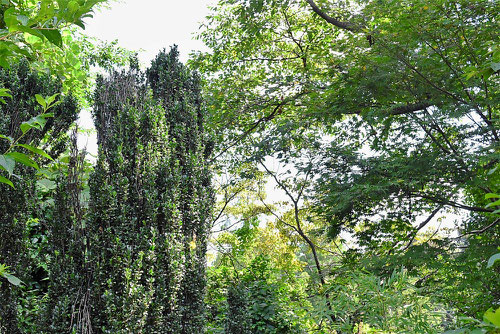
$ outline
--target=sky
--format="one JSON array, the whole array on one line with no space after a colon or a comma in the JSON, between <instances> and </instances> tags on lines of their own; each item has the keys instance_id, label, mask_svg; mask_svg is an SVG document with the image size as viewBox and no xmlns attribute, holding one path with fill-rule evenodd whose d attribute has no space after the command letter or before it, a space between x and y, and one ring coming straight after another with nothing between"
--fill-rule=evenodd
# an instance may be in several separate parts
<instances>
[{"instance_id":1,"label":"sky","mask_svg":"<svg viewBox=\"0 0 500 334\"><path fill-rule=\"evenodd\" d=\"M138 55L141 61L148 64L160 50L176 43L179 47L181 60L186 61L190 52L194 50L206 50L202 42L193 38L195 33L199 31L201 23L209 13L208 5L215 4L215 0L182 0L178 1L168 0L123 0L112 2L109 9L102 10L95 13L94 18L86 20L86 34L108 41L118 40L120 46L130 50L145 50Z\"/></svg>"},{"instance_id":2,"label":"sky","mask_svg":"<svg viewBox=\"0 0 500 334\"><path fill-rule=\"evenodd\" d=\"M117 40L120 46L133 51L139 51L139 60L143 65L148 66L150 62L161 49L168 48L173 44L177 44L180 52L180 60L184 62L188 59L190 52L197 50L204 51L208 50L201 41L194 39L194 35L199 31L201 23L209 13L208 5L215 5L216 0L120 0L111 3L108 9L103 9L95 12L94 17L85 20L86 26L84 33L104 41L112 41ZM80 148L85 147L89 153L95 155L97 151L96 135L82 136L78 139ZM78 122L80 127L86 129L93 128L92 119L89 111L82 111Z\"/></svg>"}]
</instances>

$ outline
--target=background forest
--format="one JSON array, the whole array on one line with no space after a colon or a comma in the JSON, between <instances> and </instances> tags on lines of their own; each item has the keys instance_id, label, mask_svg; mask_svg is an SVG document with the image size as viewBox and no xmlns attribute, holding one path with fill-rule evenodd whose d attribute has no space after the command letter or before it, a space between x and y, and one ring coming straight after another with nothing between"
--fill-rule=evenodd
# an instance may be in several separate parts
<instances>
[{"instance_id":1,"label":"background forest","mask_svg":"<svg viewBox=\"0 0 500 334\"><path fill-rule=\"evenodd\" d=\"M209 50L192 53L186 65L180 62L177 46L161 51L147 67L140 64L137 55L113 42L104 42L84 35L85 22L97 9L114 5L104 0L2 0L0 10L0 334L35 333L230 333L500 333L500 93L499 3L493 0L352 0L218 0L195 35ZM91 111L99 151L90 153L78 146L78 137L90 132L75 125L81 111Z\"/></svg>"}]
</instances>

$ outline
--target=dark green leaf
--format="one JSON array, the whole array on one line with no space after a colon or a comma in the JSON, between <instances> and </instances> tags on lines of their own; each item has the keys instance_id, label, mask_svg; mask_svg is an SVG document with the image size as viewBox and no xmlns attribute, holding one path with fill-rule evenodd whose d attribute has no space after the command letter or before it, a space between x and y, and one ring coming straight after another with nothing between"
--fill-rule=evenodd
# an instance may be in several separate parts
<instances>
[{"instance_id":1,"label":"dark green leaf","mask_svg":"<svg viewBox=\"0 0 500 334\"><path fill-rule=\"evenodd\" d=\"M11 152L6 155L12 158L17 162L29 167L32 167L38 170L40 168L39 167L35 161L34 161L26 155L22 153L18 152Z\"/></svg>"},{"instance_id":2,"label":"dark green leaf","mask_svg":"<svg viewBox=\"0 0 500 334\"><path fill-rule=\"evenodd\" d=\"M25 148L30 151L37 154L42 156L48 159L53 160L44 150L34 147L30 145L24 144L19 144L15 146L19 146Z\"/></svg>"},{"instance_id":3,"label":"dark green leaf","mask_svg":"<svg viewBox=\"0 0 500 334\"><path fill-rule=\"evenodd\" d=\"M4 183L9 185L13 188L15 188L12 182L8 179L0 175L0 183Z\"/></svg>"},{"instance_id":4,"label":"dark green leaf","mask_svg":"<svg viewBox=\"0 0 500 334\"><path fill-rule=\"evenodd\" d=\"M43 29L45 30L41 30L41 33L53 44L61 48L62 48L62 37L60 33L57 29Z\"/></svg>"}]
</instances>

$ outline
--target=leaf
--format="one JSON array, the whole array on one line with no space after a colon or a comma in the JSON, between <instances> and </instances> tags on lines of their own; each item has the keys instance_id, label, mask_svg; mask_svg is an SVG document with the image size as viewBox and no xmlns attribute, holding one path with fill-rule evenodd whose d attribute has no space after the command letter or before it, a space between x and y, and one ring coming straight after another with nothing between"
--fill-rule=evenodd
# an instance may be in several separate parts
<instances>
[{"instance_id":1,"label":"leaf","mask_svg":"<svg viewBox=\"0 0 500 334\"><path fill-rule=\"evenodd\" d=\"M5 139L12 143L13 142L13 138L9 136L7 136L0 134L0 138Z\"/></svg>"},{"instance_id":2,"label":"leaf","mask_svg":"<svg viewBox=\"0 0 500 334\"><path fill-rule=\"evenodd\" d=\"M500 63L498 63L492 62L490 65L491 69L496 72L500 70Z\"/></svg>"},{"instance_id":3,"label":"leaf","mask_svg":"<svg viewBox=\"0 0 500 334\"><path fill-rule=\"evenodd\" d=\"M59 94L60 93L57 93L51 96L46 98L46 101L48 105L51 105Z\"/></svg>"},{"instance_id":4,"label":"leaf","mask_svg":"<svg viewBox=\"0 0 500 334\"><path fill-rule=\"evenodd\" d=\"M3 97L7 97L12 98L12 95L8 92L10 92L10 90L5 88L1 88L3 89L0 89L0 96Z\"/></svg>"},{"instance_id":5,"label":"leaf","mask_svg":"<svg viewBox=\"0 0 500 334\"><path fill-rule=\"evenodd\" d=\"M79 6L77 1L72 0L72 1L69 2L67 6L71 13L74 13L81 7Z\"/></svg>"},{"instance_id":6,"label":"leaf","mask_svg":"<svg viewBox=\"0 0 500 334\"><path fill-rule=\"evenodd\" d=\"M39 94L35 94L35 97L38 103L45 109L47 108L47 103L45 99L40 95Z\"/></svg>"},{"instance_id":7,"label":"leaf","mask_svg":"<svg viewBox=\"0 0 500 334\"><path fill-rule=\"evenodd\" d=\"M48 155L44 150L34 147L30 145L24 144L18 144L15 146L19 146L24 148L32 152L42 156L53 161L53 158Z\"/></svg>"},{"instance_id":8,"label":"leaf","mask_svg":"<svg viewBox=\"0 0 500 334\"><path fill-rule=\"evenodd\" d=\"M39 168L36 162L35 162L30 158L26 155L22 153L18 152L11 152L7 154L10 158L11 157L17 162L29 167L32 167L38 170Z\"/></svg>"},{"instance_id":9,"label":"leaf","mask_svg":"<svg viewBox=\"0 0 500 334\"><path fill-rule=\"evenodd\" d=\"M485 329L475 328L477 329L473 329L470 333L471 334L485 334L486 332L486 330Z\"/></svg>"},{"instance_id":10,"label":"leaf","mask_svg":"<svg viewBox=\"0 0 500 334\"><path fill-rule=\"evenodd\" d=\"M483 318L488 321L495 325L495 326L500 327L500 307L495 311L491 308L485 312Z\"/></svg>"},{"instance_id":11,"label":"leaf","mask_svg":"<svg viewBox=\"0 0 500 334\"><path fill-rule=\"evenodd\" d=\"M488 193L485 195L485 199L498 198L500 198L500 195L498 194L492 193Z\"/></svg>"},{"instance_id":12,"label":"leaf","mask_svg":"<svg viewBox=\"0 0 500 334\"><path fill-rule=\"evenodd\" d=\"M15 189L15 188L12 182L8 179L0 175L0 183L8 184L9 185L13 188Z\"/></svg>"},{"instance_id":13,"label":"leaf","mask_svg":"<svg viewBox=\"0 0 500 334\"><path fill-rule=\"evenodd\" d=\"M490 257L487 264L487 268L488 268L492 267L495 263L495 262L500 260L500 253L497 253Z\"/></svg>"},{"instance_id":14,"label":"leaf","mask_svg":"<svg viewBox=\"0 0 500 334\"><path fill-rule=\"evenodd\" d=\"M23 134L27 132L32 128L35 128L41 131L43 127L47 122L44 116L38 115L25 122L24 122L20 125L21 131L22 129Z\"/></svg>"},{"instance_id":15,"label":"leaf","mask_svg":"<svg viewBox=\"0 0 500 334\"><path fill-rule=\"evenodd\" d=\"M55 182L48 179L43 179L38 181L37 180L37 185L41 187L42 189L47 190L51 190L56 188L56 184Z\"/></svg>"},{"instance_id":16,"label":"leaf","mask_svg":"<svg viewBox=\"0 0 500 334\"><path fill-rule=\"evenodd\" d=\"M497 201L490 203L489 203L484 207L488 208L492 206L499 206L500 204L500 200L497 200Z\"/></svg>"},{"instance_id":17,"label":"leaf","mask_svg":"<svg viewBox=\"0 0 500 334\"><path fill-rule=\"evenodd\" d=\"M4 21L9 30L13 30L10 28L13 28L18 25L16 13L15 15L15 8L13 7L9 7L4 13Z\"/></svg>"},{"instance_id":18,"label":"leaf","mask_svg":"<svg viewBox=\"0 0 500 334\"><path fill-rule=\"evenodd\" d=\"M44 113L39 116L43 118L45 118L43 119L54 117L54 113ZM59 101L55 103L50 106L51 107L61 102Z\"/></svg>"},{"instance_id":19,"label":"leaf","mask_svg":"<svg viewBox=\"0 0 500 334\"><path fill-rule=\"evenodd\" d=\"M4 168L9 174L10 175L12 175L15 165L15 160L12 158L8 156L4 155L0 155L0 166Z\"/></svg>"},{"instance_id":20,"label":"leaf","mask_svg":"<svg viewBox=\"0 0 500 334\"><path fill-rule=\"evenodd\" d=\"M28 26L20 25L16 27L19 31L21 31L30 34L39 38L43 40L44 36L38 29L33 29Z\"/></svg>"},{"instance_id":21,"label":"leaf","mask_svg":"<svg viewBox=\"0 0 500 334\"><path fill-rule=\"evenodd\" d=\"M22 284L22 281L18 278L11 274L4 274L4 276L10 283L14 285L19 286Z\"/></svg>"},{"instance_id":22,"label":"leaf","mask_svg":"<svg viewBox=\"0 0 500 334\"><path fill-rule=\"evenodd\" d=\"M62 48L62 38L60 32L56 29L44 29L46 30L41 30L42 34L53 44L61 48Z\"/></svg>"}]
</instances>

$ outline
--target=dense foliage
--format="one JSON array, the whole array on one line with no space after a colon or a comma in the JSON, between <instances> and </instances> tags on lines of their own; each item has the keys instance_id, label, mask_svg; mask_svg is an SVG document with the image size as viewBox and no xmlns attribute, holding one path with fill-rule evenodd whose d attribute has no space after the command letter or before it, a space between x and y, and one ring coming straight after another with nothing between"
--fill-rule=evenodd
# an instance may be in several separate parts
<instances>
[{"instance_id":1,"label":"dense foliage","mask_svg":"<svg viewBox=\"0 0 500 334\"><path fill-rule=\"evenodd\" d=\"M268 214L300 241L307 253L305 260L312 264L310 294L318 292L324 296L322 321L331 322L327 327L347 331L360 330L360 324L388 332L403 331L406 325L375 322L378 304L370 304L357 294L370 286L369 280L386 280L403 265L409 282L417 288L415 302L429 305L429 312L446 309L451 319L464 315L480 318L490 307L499 308L499 272L484 269L488 259L498 251L499 230L498 205L493 196L499 188L498 155L499 96L498 3L494 1L313 1L259 0L255 1L219 1L199 37L211 48L210 52L197 54L191 64L206 74L205 89L211 111L209 123L219 139L217 149L221 162L233 177L222 189L224 204L236 198L226 192L243 178L257 179L258 173L266 173L280 193L279 203L259 198L256 203L265 204ZM426 333L456 326L451 322L429 320L426 327L414 327L405 331ZM349 313L339 303L345 285L354 284ZM347 282L342 276L359 270L366 272L358 284L351 276ZM377 294L374 284L366 293Z\"/></svg>"},{"instance_id":2,"label":"dense foliage","mask_svg":"<svg viewBox=\"0 0 500 334\"><path fill-rule=\"evenodd\" d=\"M137 59L114 43L99 44L74 31L102 0L0 2L0 333L186 333L236 334L321 333L500 333L500 176L498 2L490 0L378 1L296 0L218 0L198 36L211 50L194 54L187 67L179 62L177 48L160 52L147 70L140 70ZM92 163L77 147L78 129L72 128L80 107L91 107L98 141L98 154ZM96 65L109 73L96 79L90 68Z\"/></svg>"},{"instance_id":3,"label":"dense foliage","mask_svg":"<svg viewBox=\"0 0 500 334\"><path fill-rule=\"evenodd\" d=\"M128 73L115 73L109 78L98 82L93 113L98 134L99 156L90 183L89 256L94 274L89 304L92 322L96 329L105 333L195 333L203 328L204 310L202 299L205 283L205 257L211 201L210 181L204 157L205 137L203 133L203 113L197 77L189 72L177 59L178 54L175 48L168 53L160 53L147 71L147 85L143 81L145 76L133 69Z\"/></svg>"},{"instance_id":4,"label":"dense foliage","mask_svg":"<svg viewBox=\"0 0 500 334\"><path fill-rule=\"evenodd\" d=\"M40 94L46 96L60 92L61 84L47 76L31 70L27 62L23 61L7 70L0 69L0 82L12 93L12 98L7 100L4 105L0 106L2 115L0 133L5 134L9 137L18 139L17 143L33 146L44 146L51 156L57 156L66 149L68 137L67 133L70 126L77 119L78 111L75 99L70 96L63 98L60 104L53 108L54 117L49 118L42 128L25 133L20 126L22 122L38 115L44 110L35 98L35 94ZM43 215L38 209L35 169L18 163L12 173L18 177L15 188L5 183L0 183L1 191L1 233L0 248L1 260L26 283L36 280L40 270L36 262L29 258L27 247L31 238L30 225L30 220L39 218L44 221ZM3 280L0 284L2 302L0 306L0 332L5 333L19 333L17 322L17 309L19 305L18 293L19 289ZM27 164L42 167L50 162L48 158L41 157L34 160L29 160ZM7 140L2 140L0 147L0 152L6 152L12 144ZM22 152L16 152L18 156Z\"/></svg>"}]
</instances>

